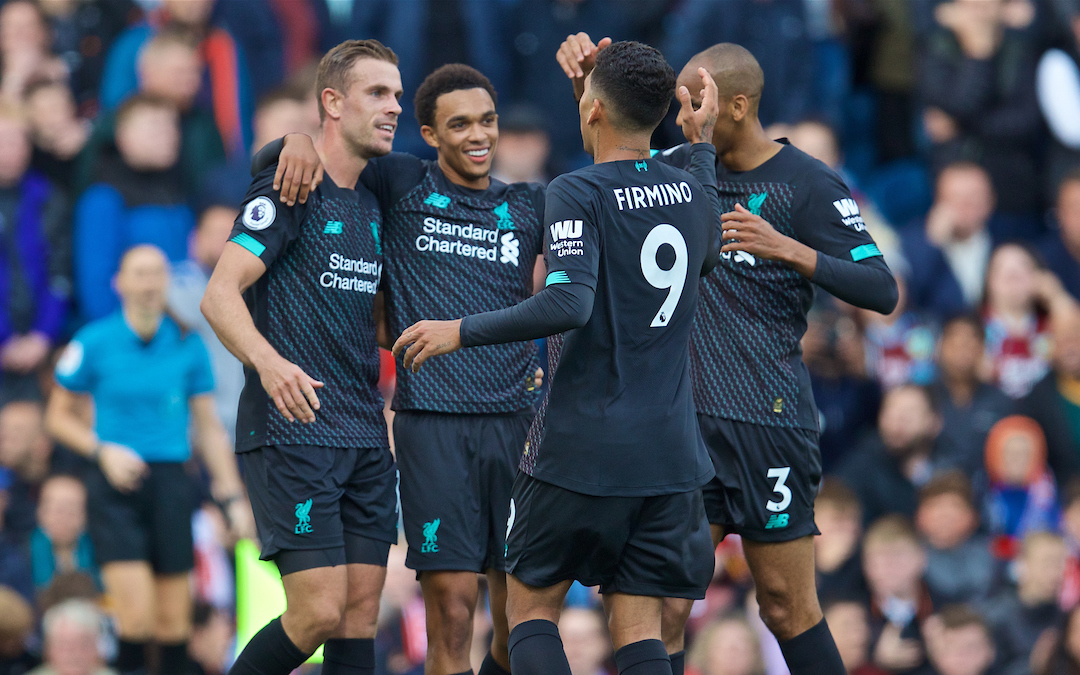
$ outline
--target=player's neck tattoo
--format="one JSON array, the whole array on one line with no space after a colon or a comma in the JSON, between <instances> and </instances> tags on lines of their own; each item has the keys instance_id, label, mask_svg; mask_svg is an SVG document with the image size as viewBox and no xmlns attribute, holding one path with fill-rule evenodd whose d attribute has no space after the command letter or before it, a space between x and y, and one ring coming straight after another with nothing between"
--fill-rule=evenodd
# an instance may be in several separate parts
<instances>
[{"instance_id":1,"label":"player's neck tattoo","mask_svg":"<svg viewBox=\"0 0 1080 675\"><path fill-rule=\"evenodd\" d=\"M648 148L643 149L630 147L629 146L619 145L616 149L620 151L636 153L638 159L648 159L650 156L650 152Z\"/></svg>"}]
</instances>

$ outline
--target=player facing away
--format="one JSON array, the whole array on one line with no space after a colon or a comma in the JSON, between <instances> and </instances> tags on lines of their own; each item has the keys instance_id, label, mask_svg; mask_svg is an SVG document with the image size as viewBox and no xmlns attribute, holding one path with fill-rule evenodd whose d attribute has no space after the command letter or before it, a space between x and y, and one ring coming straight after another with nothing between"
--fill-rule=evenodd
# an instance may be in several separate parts
<instances>
[{"instance_id":1,"label":"player facing away","mask_svg":"<svg viewBox=\"0 0 1080 675\"><path fill-rule=\"evenodd\" d=\"M288 605L285 613L262 629L247 645L230 672L236 675L287 675L325 642L323 672L332 675L373 673L375 628L389 547L396 539L396 466L389 450L382 397L377 388L379 364L373 303L383 270L377 235L381 218L375 197L356 181L370 158L390 153L400 107L401 86L395 53L374 40L343 42L322 57L317 74L321 129L316 145L327 176L303 204L285 205L273 188L274 166L256 176L202 302L203 312L223 343L245 364L246 382L240 402L236 437L264 557L275 561L281 573Z\"/></svg>"},{"instance_id":2,"label":"player facing away","mask_svg":"<svg viewBox=\"0 0 1080 675\"><path fill-rule=\"evenodd\" d=\"M778 639L792 675L841 675L845 670L821 611L816 591L812 536L817 533L812 506L821 477L817 411L800 347L815 284L849 304L887 314L896 307L897 285L869 234L847 187L834 171L785 142L769 139L756 116L764 79L760 65L745 48L724 42L693 57L678 77L696 105L703 93L696 70L706 68L719 89L720 113L711 138L717 152L718 191L724 210L724 246L719 264L702 282L691 353L695 400L702 433L718 475L702 489L715 544L730 532L740 534L754 580L762 619ZM585 76L609 40L594 44L584 33L567 38L556 57L580 93ZM684 625L691 603L674 598L665 605L665 641L681 673ZM658 154L656 159L682 167L689 160L691 148L679 146Z\"/></svg>"},{"instance_id":3,"label":"player facing away","mask_svg":"<svg viewBox=\"0 0 1080 675\"><path fill-rule=\"evenodd\" d=\"M534 416L536 349L532 342L520 341L461 351L434 362L418 374L398 366L394 427L403 521L409 547L406 565L417 571L425 600L428 641L426 675L469 673L474 613L479 593L477 573L486 573L494 629L491 650L480 671L482 675L499 675L509 669L504 552L510 494L528 429ZM384 221L382 237L386 321L393 336L425 317L447 319L509 307L532 296L535 267L543 274L543 186L524 183L506 184L488 176L499 138L495 90L484 74L464 64L448 64L431 73L415 92L415 108L424 138L438 151L435 163L397 152L371 161L359 178L379 199ZM279 176L319 161L306 135L293 134L261 151L254 160L256 170L280 158Z\"/></svg>"},{"instance_id":4,"label":"player facing away","mask_svg":"<svg viewBox=\"0 0 1080 675\"><path fill-rule=\"evenodd\" d=\"M707 143L717 110L713 84L702 70L706 103L696 112L689 109L689 93L683 89L684 131L694 144L690 173L649 159L648 142L675 93L675 74L656 49L634 42L620 42L603 52L587 81L579 109L584 147L596 164L555 179L548 188L545 218L546 289L514 307L451 321L423 321L405 330L393 347L416 370L429 358L464 347L501 343L566 332L559 369L546 403L547 413L539 443L527 445L513 489L506 541L510 662L514 675L570 674L556 626L566 591L574 580L601 587L620 673L643 675L672 672L661 637L662 597L703 598L714 563L700 488L714 473L694 417L688 351L700 276L712 269L719 254L719 213L715 193L714 149Z\"/></svg>"}]
</instances>

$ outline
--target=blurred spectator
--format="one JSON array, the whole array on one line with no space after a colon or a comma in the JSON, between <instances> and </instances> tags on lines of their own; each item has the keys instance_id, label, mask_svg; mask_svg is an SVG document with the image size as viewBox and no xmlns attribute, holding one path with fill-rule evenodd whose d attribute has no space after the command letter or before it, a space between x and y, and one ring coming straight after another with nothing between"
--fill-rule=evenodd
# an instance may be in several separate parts
<instances>
[{"instance_id":1,"label":"blurred spectator","mask_svg":"<svg viewBox=\"0 0 1080 675\"><path fill-rule=\"evenodd\" d=\"M764 87L760 101L759 116L765 126L779 121L793 124L819 111L813 97L814 71L813 47L808 29L806 11L803 0L688 0L679 6L668 20L667 41L662 50L669 61L678 71L698 52L716 43L727 42L738 43L750 51L759 62L764 73Z\"/></svg>"},{"instance_id":2,"label":"blurred spectator","mask_svg":"<svg viewBox=\"0 0 1080 675\"><path fill-rule=\"evenodd\" d=\"M578 608L567 608L562 612L558 625L560 635L572 675L607 675L610 671L604 666L611 656L610 640L606 628L606 621L602 612L596 609Z\"/></svg>"},{"instance_id":3,"label":"blurred spectator","mask_svg":"<svg viewBox=\"0 0 1080 675\"><path fill-rule=\"evenodd\" d=\"M31 157L30 129L25 117L19 109L0 103L0 223L10 224L0 228L0 244L6 252L0 259L0 368L4 372L0 381L0 403L15 397L34 397L37 386L35 371L44 363L63 327L70 295L69 249L70 243L65 201L43 176L29 168ZM10 8L10 4L0 9L0 13Z\"/></svg>"},{"instance_id":4,"label":"blurred spectator","mask_svg":"<svg viewBox=\"0 0 1080 675\"><path fill-rule=\"evenodd\" d=\"M25 94L28 117L32 132L33 150L31 166L72 197L77 174L78 156L85 146L89 137L90 124L76 115L75 101L70 90L64 82L43 80L30 84Z\"/></svg>"},{"instance_id":5,"label":"blurred spectator","mask_svg":"<svg viewBox=\"0 0 1080 675\"><path fill-rule=\"evenodd\" d=\"M80 480L72 476L58 475L50 478L42 485L37 512L39 527L34 531L31 541L31 561L35 587L39 592L49 586L57 575L73 572L82 572L96 579L97 573L92 544L86 530L87 518L87 497L86 488Z\"/></svg>"},{"instance_id":6,"label":"blurred spectator","mask_svg":"<svg viewBox=\"0 0 1080 675\"><path fill-rule=\"evenodd\" d=\"M507 183L520 182L537 182L546 184L550 179L548 165L551 153L551 144L542 113L530 106L521 105L510 107L498 116L499 136L497 151L492 164L492 176Z\"/></svg>"},{"instance_id":7,"label":"blurred spectator","mask_svg":"<svg viewBox=\"0 0 1080 675\"><path fill-rule=\"evenodd\" d=\"M1063 483L1076 474L1080 456L1080 309L1072 308L1060 312L1052 317L1051 324L1053 339L1053 359L1051 371L1043 378L1019 404L1017 411L1036 420L1046 435L1048 460L1058 482Z\"/></svg>"},{"instance_id":8,"label":"blurred spectator","mask_svg":"<svg viewBox=\"0 0 1080 675\"><path fill-rule=\"evenodd\" d=\"M907 283L899 273L896 277L900 297L892 314L884 315L868 310L858 310L858 314L864 323L866 336L867 368L884 390L903 384L929 385L933 380L935 375L934 350L938 331L937 320L927 314L910 310L908 306Z\"/></svg>"},{"instance_id":9,"label":"blurred spectator","mask_svg":"<svg viewBox=\"0 0 1080 675\"><path fill-rule=\"evenodd\" d=\"M212 114L220 137L228 154L246 155L250 146L252 98L245 60L231 34L225 29L210 24L215 0L162 0L159 8L149 14L145 22L127 29L115 41L107 56L101 91L101 104L104 110L114 109L142 86L144 75L137 67L143 45L158 31L171 23L193 33L198 43L198 52L205 68L198 94L197 105Z\"/></svg>"},{"instance_id":10,"label":"blurred spectator","mask_svg":"<svg viewBox=\"0 0 1080 675\"><path fill-rule=\"evenodd\" d=\"M927 389L914 385L902 385L886 393L878 419L878 434L860 445L839 468L837 474L858 495L862 506L864 523L870 523L887 513L900 513L912 518L915 514L918 489L930 479L935 467L935 460L946 453L937 441L943 424Z\"/></svg>"},{"instance_id":11,"label":"blurred spectator","mask_svg":"<svg viewBox=\"0 0 1080 675\"><path fill-rule=\"evenodd\" d=\"M1038 675L1073 675L1080 671L1080 606L1076 606L1070 612L1062 628L1053 637L1053 641L1049 643L1048 655L1044 655L1037 652L1032 655L1032 670Z\"/></svg>"},{"instance_id":12,"label":"blurred spectator","mask_svg":"<svg viewBox=\"0 0 1080 675\"><path fill-rule=\"evenodd\" d=\"M92 604L84 600L70 600L50 608L43 618L44 652L44 663L29 675L115 675L115 671L106 667L101 648L105 616Z\"/></svg>"},{"instance_id":13,"label":"blurred spectator","mask_svg":"<svg viewBox=\"0 0 1080 675\"><path fill-rule=\"evenodd\" d=\"M63 62L51 54L51 38L49 24L39 5L31 0L9 0L0 7L0 98L10 105L22 102L27 87L34 79L55 79L66 80L68 72Z\"/></svg>"},{"instance_id":14,"label":"blurred spectator","mask_svg":"<svg viewBox=\"0 0 1080 675\"><path fill-rule=\"evenodd\" d=\"M951 605L945 607L927 621L926 638L930 663L937 675L985 675L995 661L995 645L989 628L981 616L966 605Z\"/></svg>"},{"instance_id":15,"label":"blurred spectator","mask_svg":"<svg viewBox=\"0 0 1080 675\"><path fill-rule=\"evenodd\" d=\"M4 529L18 542L26 542L36 525L36 510L40 488L50 473L79 474L86 466L85 461L63 448L55 447L44 428L44 409L42 403L35 401L13 401L0 408L0 464L12 473L12 481L8 490L11 502L3 517Z\"/></svg>"},{"instance_id":16,"label":"blurred spectator","mask_svg":"<svg viewBox=\"0 0 1080 675\"><path fill-rule=\"evenodd\" d=\"M180 136L177 112L169 101L149 95L139 95L127 100L117 113L116 141L120 156L102 166L101 178L85 192L76 205L74 217L76 290L82 317L86 319L101 318L115 310L119 303L110 283L124 251L137 244L151 244L162 249L170 261L181 261L187 257L188 237L194 226L194 217L180 189L177 170Z\"/></svg>"},{"instance_id":17,"label":"blurred spectator","mask_svg":"<svg viewBox=\"0 0 1080 675\"><path fill-rule=\"evenodd\" d=\"M819 414L820 442L823 472L829 473L847 456L851 454L859 439L875 422L881 397L876 383L866 376L866 360L862 335L853 319L839 313L829 302L817 302L807 316L807 329L802 338L803 359L811 375L811 383Z\"/></svg>"},{"instance_id":18,"label":"blurred spectator","mask_svg":"<svg viewBox=\"0 0 1080 675\"><path fill-rule=\"evenodd\" d=\"M1030 34L1006 24L1006 4L1028 4L994 0L953 0L937 5L934 14L938 26L928 36L921 68L921 93L925 104L924 125L932 144L935 164L940 167L957 160L978 161L991 175L1001 210L1008 212L1033 212L1039 208L1042 196L1034 156L1034 147L1041 125L1035 88L1036 47Z\"/></svg>"},{"instance_id":19,"label":"blurred spectator","mask_svg":"<svg viewBox=\"0 0 1080 675\"><path fill-rule=\"evenodd\" d=\"M1062 284L1074 299L1080 299L1080 167L1069 172L1060 182L1056 197L1055 217L1056 229L1045 237L1038 248L1049 270L1056 274ZM1080 27L1080 19L1076 23Z\"/></svg>"},{"instance_id":20,"label":"blurred spectator","mask_svg":"<svg viewBox=\"0 0 1080 675\"><path fill-rule=\"evenodd\" d=\"M188 644L188 654L191 668L183 675L225 675L227 663L232 661L230 650L234 639L232 623L228 615L221 610L204 603L196 603L193 611L192 634Z\"/></svg>"},{"instance_id":21,"label":"blurred spectator","mask_svg":"<svg viewBox=\"0 0 1080 675\"><path fill-rule=\"evenodd\" d=\"M951 317L943 326L937 350L938 379L932 387L943 422L943 437L948 440L946 446L957 453L949 462L972 474L984 466L985 440L992 426L1011 412L1014 403L998 389L982 381L981 376L985 363L985 334L981 320L976 314L966 313Z\"/></svg>"},{"instance_id":22,"label":"blurred spectator","mask_svg":"<svg viewBox=\"0 0 1080 675\"><path fill-rule=\"evenodd\" d=\"M990 531L999 538L994 547L1002 558L1010 558L1015 554L1018 543L1028 532L1053 529L1059 521L1054 481L1047 468L1045 435L1037 423L1029 417L1014 415L1005 418L996 424L989 434L986 445L986 471L990 482L987 503Z\"/></svg>"},{"instance_id":23,"label":"blurred spectator","mask_svg":"<svg viewBox=\"0 0 1080 675\"><path fill-rule=\"evenodd\" d=\"M1037 65L1036 88L1039 106L1050 131L1051 141L1047 162L1046 184L1052 187L1057 185L1067 173L1080 167L1080 119L1074 112L1080 108L1080 3L1075 0L1060 0L1054 3L1060 10L1065 35L1060 46L1045 51Z\"/></svg>"},{"instance_id":24,"label":"blurred spectator","mask_svg":"<svg viewBox=\"0 0 1080 675\"><path fill-rule=\"evenodd\" d=\"M862 523L861 510L857 496L853 491L836 478L825 477L814 503L815 522L821 534L814 538L815 561L817 572L818 593L821 598L868 598L868 593L862 571L860 548L860 538L862 534Z\"/></svg>"},{"instance_id":25,"label":"blurred spectator","mask_svg":"<svg viewBox=\"0 0 1080 675\"><path fill-rule=\"evenodd\" d=\"M66 601L74 599L87 600L99 604L108 600L103 596L100 585L93 577L81 572L67 572L56 575L47 588L37 593L37 607L39 615L43 614L53 607Z\"/></svg>"},{"instance_id":26,"label":"blurred spectator","mask_svg":"<svg viewBox=\"0 0 1080 675\"><path fill-rule=\"evenodd\" d=\"M497 51L494 59L483 59L477 65L492 81L498 92L510 91L509 99L516 103L527 103L543 111L548 118L552 149L552 164L557 174L592 162L582 149L577 108L569 81L552 58L567 35L585 31L596 42L606 36L621 40L642 38L651 29L668 28L674 16L663 17L670 3L665 0L639 0L631 3L618 0L518 0L507 23L507 44L502 48L494 41L489 42ZM691 54L721 40L692 38L686 33L685 38L690 50L682 60L656 42L678 73ZM489 68L489 64L502 68L508 54L512 70L504 75L510 78L504 85ZM403 33L402 38L391 40L388 44L401 52L399 45L412 44L415 33ZM493 19L491 15L471 24L471 31L478 33ZM403 68L402 79L406 91L414 91L420 80L407 79ZM486 4L481 0L466 0L461 5L478 9ZM399 134L412 115L407 109L400 118ZM493 48L485 46L483 35L477 35L478 48ZM417 144L419 150L429 156L430 150ZM354 11L368 4L354 3ZM489 10L479 10L483 14L495 15Z\"/></svg>"},{"instance_id":27,"label":"blurred spectator","mask_svg":"<svg viewBox=\"0 0 1080 675\"><path fill-rule=\"evenodd\" d=\"M327 0L229 0L216 5L216 15L233 36L246 59L253 94L256 100L271 91L283 81L318 59L339 41L332 34ZM359 33L349 36L359 38L375 37L367 34Z\"/></svg>"},{"instance_id":28,"label":"blurred spectator","mask_svg":"<svg viewBox=\"0 0 1080 675\"><path fill-rule=\"evenodd\" d=\"M925 541L927 561L925 579L935 604L943 605L958 602L969 602L982 599L988 594L996 577L997 567L990 549L990 538L977 533L980 520L970 481L962 471L950 470L939 474L929 481L920 492L915 521L919 532Z\"/></svg>"},{"instance_id":29,"label":"blurred spectator","mask_svg":"<svg viewBox=\"0 0 1080 675\"><path fill-rule=\"evenodd\" d=\"M1046 532L1032 532L1025 537L1016 564L1016 584L1005 587L989 601L978 607L992 629L998 649L998 672L1017 674L1027 672L1028 661L1041 638L1060 624L1061 614L1057 601L1061 591L1066 559L1066 547L1060 536Z\"/></svg>"},{"instance_id":30,"label":"blurred spectator","mask_svg":"<svg viewBox=\"0 0 1080 675\"><path fill-rule=\"evenodd\" d=\"M863 540L863 566L871 597L871 620L874 642L872 652L874 664L888 671L911 671L925 663L925 650L921 637L921 625L933 612L932 601L923 580L927 558L911 522L905 517L895 514L882 517L869 527Z\"/></svg>"},{"instance_id":31,"label":"blurred spectator","mask_svg":"<svg viewBox=\"0 0 1080 675\"><path fill-rule=\"evenodd\" d=\"M982 298L985 272L992 248L992 241L988 226L995 207L995 195L989 176L984 169L970 162L956 162L943 168L937 178L935 199L922 229L908 231L904 238L904 253L912 268L908 288L912 307L943 316L948 316L975 308ZM966 2L977 2L981 0L962 0Z\"/></svg>"},{"instance_id":32,"label":"blurred spectator","mask_svg":"<svg viewBox=\"0 0 1080 675\"><path fill-rule=\"evenodd\" d=\"M195 194L210 170L224 161L225 155L221 138L210 113L195 104L200 85L201 65L197 40L189 30L172 25L158 32L144 44L139 53L137 63L139 78L138 93L155 97L170 102L179 114L180 132L179 164L187 197ZM109 108L96 119L91 137L81 158L76 183L77 189L81 191L97 178L115 153L118 110Z\"/></svg>"},{"instance_id":33,"label":"blurred spectator","mask_svg":"<svg viewBox=\"0 0 1080 675\"><path fill-rule=\"evenodd\" d=\"M1033 251L1021 243L1009 243L996 247L987 265L985 294L983 308L987 338L986 351L992 366L992 378L1002 391L1014 399L1023 397L1048 372L1050 356L1049 318L1054 310L1072 302L1056 278L1044 269Z\"/></svg>"},{"instance_id":34,"label":"blurred spectator","mask_svg":"<svg viewBox=\"0 0 1080 675\"><path fill-rule=\"evenodd\" d=\"M696 675L765 675L761 647L757 634L743 615L733 614L713 621L706 625L697 636L687 656L687 671Z\"/></svg>"},{"instance_id":35,"label":"blurred spectator","mask_svg":"<svg viewBox=\"0 0 1080 675\"><path fill-rule=\"evenodd\" d=\"M130 24L139 18L140 12L133 0L96 0L90 3L83 0L38 0L40 6L51 24L53 39L52 48L64 63L70 73L70 83L82 116L91 117L98 112L97 99L107 51L118 35Z\"/></svg>"},{"instance_id":36,"label":"blurred spectator","mask_svg":"<svg viewBox=\"0 0 1080 675\"><path fill-rule=\"evenodd\" d=\"M34 629L35 620L32 608L25 598L8 587L0 586L0 672L4 675L24 675L32 669L37 662L28 652L26 644Z\"/></svg>"},{"instance_id":37,"label":"blurred spectator","mask_svg":"<svg viewBox=\"0 0 1080 675\"><path fill-rule=\"evenodd\" d=\"M191 242L189 259L176 264L173 270L169 292L169 307L176 317L196 332L203 341L210 355L215 384L214 395L218 413L231 439L234 438L239 398L244 383L243 366L221 343L200 310L199 306L210 276L226 244L239 211L234 205L211 205L203 211Z\"/></svg>"},{"instance_id":38,"label":"blurred spectator","mask_svg":"<svg viewBox=\"0 0 1080 675\"><path fill-rule=\"evenodd\" d=\"M886 675L886 671L873 664L870 658L870 649L871 633L866 605L862 601L848 599L826 602L823 608L824 618L829 625L846 671L850 675Z\"/></svg>"}]
</instances>

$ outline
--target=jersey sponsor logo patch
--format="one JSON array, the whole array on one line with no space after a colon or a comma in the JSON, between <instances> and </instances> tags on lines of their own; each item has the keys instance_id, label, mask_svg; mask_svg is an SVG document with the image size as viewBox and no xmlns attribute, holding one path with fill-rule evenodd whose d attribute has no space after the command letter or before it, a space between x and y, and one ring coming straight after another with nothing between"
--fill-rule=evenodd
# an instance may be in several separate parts
<instances>
[{"instance_id":1,"label":"jersey sponsor logo patch","mask_svg":"<svg viewBox=\"0 0 1080 675\"><path fill-rule=\"evenodd\" d=\"M436 192L432 192L424 201L424 204L438 208L443 209L447 208L451 203L450 196L442 195Z\"/></svg>"},{"instance_id":2,"label":"jersey sponsor logo patch","mask_svg":"<svg viewBox=\"0 0 1080 675\"><path fill-rule=\"evenodd\" d=\"M335 220L327 221L323 231L324 234L342 234L343 230L343 222Z\"/></svg>"},{"instance_id":3,"label":"jersey sponsor logo patch","mask_svg":"<svg viewBox=\"0 0 1080 675\"><path fill-rule=\"evenodd\" d=\"M498 220L496 226L498 230L514 230L515 228L512 218L510 215L508 202L504 202L493 209L493 213L497 216Z\"/></svg>"},{"instance_id":4,"label":"jersey sponsor logo patch","mask_svg":"<svg viewBox=\"0 0 1080 675\"><path fill-rule=\"evenodd\" d=\"M276 218L276 207L271 199L265 196L259 196L251 201L245 206L242 221L248 229L256 231L263 230L272 225Z\"/></svg>"},{"instance_id":5,"label":"jersey sponsor logo patch","mask_svg":"<svg viewBox=\"0 0 1080 675\"><path fill-rule=\"evenodd\" d=\"M81 342L74 340L67 345L57 363L56 368L56 373L63 377L69 377L73 375L78 371L82 364L84 356L84 348Z\"/></svg>"},{"instance_id":6,"label":"jersey sponsor logo patch","mask_svg":"<svg viewBox=\"0 0 1080 675\"><path fill-rule=\"evenodd\" d=\"M312 498L310 498L305 502L297 503L294 512L298 522L294 529L294 533L298 535L308 534L312 533L313 529L310 523L311 519L309 514L313 504Z\"/></svg>"},{"instance_id":7,"label":"jersey sponsor logo patch","mask_svg":"<svg viewBox=\"0 0 1080 675\"><path fill-rule=\"evenodd\" d=\"M506 232L500 239L500 262L504 264L511 264L518 267L519 261L519 242L516 238L513 232Z\"/></svg>"},{"instance_id":8,"label":"jersey sponsor logo patch","mask_svg":"<svg viewBox=\"0 0 1080 675\"><path fill-rule=\"evenodd\" d=\"M833 206L837 209L842 219L843 224L860 232L866 229L865 223L861 217L858 205L854 199L850 198L844 198L833 202Z\"/></svg>"},{"instance_id":9,"label":"jersey sponsor logo patch","mask_svg":"<svg viewBox=\"0 0 1080 675\"><path fill-rule=\"evenodd\" d=\"M423 524L423 533L425 540L421 547L421 553L436 553L440 550L437 541L437 532L442 520L437 518L432 521Z\"/></svg>"},{"instance_id":10,"label":"jersey sponsor logo patch","mask_svg":"<svg viewBox=\"0 0 1080 675\"><path fill-rule=\"evenodd\" d=\"M566 239L577 239L581 238L583 229L583 220L564 220L557 221L550 226L551 237L553 241L558 241Z\"/></svg>"}]
</instances>

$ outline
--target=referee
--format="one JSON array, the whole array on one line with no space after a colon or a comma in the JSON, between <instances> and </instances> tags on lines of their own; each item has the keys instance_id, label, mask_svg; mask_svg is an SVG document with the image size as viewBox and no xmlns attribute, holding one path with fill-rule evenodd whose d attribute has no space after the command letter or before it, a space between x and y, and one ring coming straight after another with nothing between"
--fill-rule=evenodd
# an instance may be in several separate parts
<instances>
[{"instance_id":1,"label":"referee","mask_svg":"<svg viewBox=\"0 0 1080 675\"><path fill-rule=\"evenodd\" d=\"M58 441L97 462L87 475L89 528L105 588L114 609L120 643L116 666L121 673L135 672L145 667L145 647L153 640L159 647L160 674L181 673L187 663L186 644L191 632L191 594L189 574L194 564L191 518L195 503L195 486L183 466L192 453L188 440L189 420L195 432L196 445L212 478L211 493L224 507L239 536L251 536L250 515L228 437L217 416L212 392L213 382L208 355L198 335L188 333L165 313L168 276L165 254L151 245L131 248L123 258L114 282L121 299L121 310L84 326L68 345L56 367L56 383L45 418L49 431Z\"/></svg>"}]
</instances>

